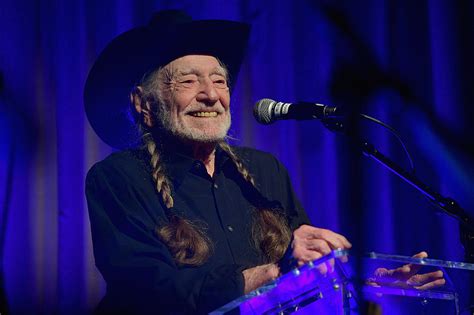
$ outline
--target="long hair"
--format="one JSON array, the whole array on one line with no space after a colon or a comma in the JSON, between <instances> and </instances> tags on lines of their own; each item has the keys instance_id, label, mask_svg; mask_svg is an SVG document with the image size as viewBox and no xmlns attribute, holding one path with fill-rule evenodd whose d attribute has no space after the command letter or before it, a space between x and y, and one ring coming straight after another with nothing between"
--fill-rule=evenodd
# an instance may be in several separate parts
<instances>
[{"instance_id":1,"label":"long hair","mask_svg":"<svg viewBox=\"0 0 474 315\"><path fill-rule=\"evenodd\" d=\"M162 155L160 139L154 135L140 120L140 128L144 131L143 138L144 144L150 156L150 161L153 179L156 185L156 189L160 196L169 222L156 227L155 231L159 238L165 243L172 254L177 264L181 265L198 266L206 262L212 253L213 245L206 233L205 226L182 217L173 212L174 201L172 194L173 190L172 184L163 167L161 159ZM281 210L263 206L260 200L253 200L254 204L260 205L255 208L251 236L254 246L262 253L266 263L275 262L282 257L291 239L291 232L285 216ZM159 80L169 79L173 76L166 67L157 70L146 76L140 85L142 89L142 100L148 101L158 124L164 119L160 116L167 110L162 100L161 90L163 86ZM228 154L245 183L251 189L257 192L256 198L263 199L257 188L253 177L228 143L223 141L218 144L220 148Z\"/></svg>"}]
</instances>

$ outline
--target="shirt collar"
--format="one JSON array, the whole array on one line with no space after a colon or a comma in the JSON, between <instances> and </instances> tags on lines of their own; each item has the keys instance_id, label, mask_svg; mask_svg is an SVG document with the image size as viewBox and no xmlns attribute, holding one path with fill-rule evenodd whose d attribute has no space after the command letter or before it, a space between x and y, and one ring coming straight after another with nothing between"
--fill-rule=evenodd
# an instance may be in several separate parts
<instances>
[{"instance_id":1,"label":"shirt collar","mask_svg":"<svg viewBox=\"0 0 474 315\"><path fill-rule=\"evenodd\" d=\"M181 152L174 151L163 154L162 159L164 164L165 172L172 182L174 189L178 189L184 179L190 172L194 171L198 171L199 168L205 168L204 164L200 161L195 159L192 157ZM221 171L225 164L231 162L231 159L227 153L218 146L216 147L215 170L215 174L217 174Z\"/></svg>"}]
</instances>

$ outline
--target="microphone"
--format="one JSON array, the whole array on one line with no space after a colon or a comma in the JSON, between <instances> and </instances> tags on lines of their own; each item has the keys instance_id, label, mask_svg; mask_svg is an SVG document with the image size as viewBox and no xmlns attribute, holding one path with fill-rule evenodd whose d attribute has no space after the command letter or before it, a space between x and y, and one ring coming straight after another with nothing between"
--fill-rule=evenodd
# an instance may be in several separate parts
<instances>
[{"instance_id":1,"label":"microphone","mask_svg":"<svg viewBox=\"0 0 474 315\"><path fill-rule=\"evenodd\" d=\"M301 120L321 119L334 117L343 116L340 110L335 107L330 107L322 104L305 102L289 103L278 102L267 98L259 100L255 105L253 113L257 121L262 124L270 124L278 120L292 119Z\"/></svg>"}]
</instances>

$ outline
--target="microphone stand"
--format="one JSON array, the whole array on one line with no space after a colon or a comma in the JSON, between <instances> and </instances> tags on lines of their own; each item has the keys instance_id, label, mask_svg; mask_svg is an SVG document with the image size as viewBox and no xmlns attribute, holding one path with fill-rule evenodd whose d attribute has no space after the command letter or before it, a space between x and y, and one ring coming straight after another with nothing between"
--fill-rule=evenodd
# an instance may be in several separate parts
<instances>
[{"instance_id":1,"label":"microphone stand","mask_svg":"<svg viewBox=\"0 0 474 315\"><path fill-rule=\"evenodd\" d=\"M412 186L428 198L431 203L440 209L449 216L453 217L459 221L460 231L460 239L464 249L465 260L469 263L474 263L474 219L452 198L444 196L437 192L427 185L413 174L407 171L379 151L369 142L356 137L352 136L347 133L346 127L342 120L334 118L321 119L325 127L332 131L340 132L356 141L356 145L360 148L364 155L373 159ZM474 303L474 288L471 288L471 293L470 304Z\"/></svg>"},{"instance_id":2,"label":"microphone stand","mask_svg":"<svg viewBox=\"0 0 474 315\"><path fill-rule=\"evenodd\" d=\"M411 185L427 197L430 202L442 210L447 214L458 220L460 225L461 241L465 250L465 258L467 262L474 263L474 220L455 200L449 197L445 197L428 186L413 174L405 170L380 152L373 145L366 141L360 141L359 145L364 154L378 162Z\"/></svg>"}]
</instances>

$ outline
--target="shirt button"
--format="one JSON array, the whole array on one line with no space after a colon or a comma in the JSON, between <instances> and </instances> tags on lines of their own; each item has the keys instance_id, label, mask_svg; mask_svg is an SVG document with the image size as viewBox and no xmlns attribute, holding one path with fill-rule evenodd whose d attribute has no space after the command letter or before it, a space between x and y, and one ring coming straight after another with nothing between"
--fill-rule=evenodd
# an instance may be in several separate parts
<instances>
[{"instance_id":1,"label":"shirt button","mask_svg":"<svg viewBox=\"0 0 474 315\"><path fill-rule=\"evenodd\" d=\"M215 189L218 189L218 184L214 183L214 185L213 185Z\"/></svg>"},{"instance_id":2,"label":"shirt button","mask_svg":"<svg viewBox=\"0 0 474 315\"><path fill-rule=\"evenodd\" d=\"M232 226L230 225L228 225L227 228L230 232L233 232L234 230Z\"/></svg>"}]
</instances>

